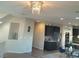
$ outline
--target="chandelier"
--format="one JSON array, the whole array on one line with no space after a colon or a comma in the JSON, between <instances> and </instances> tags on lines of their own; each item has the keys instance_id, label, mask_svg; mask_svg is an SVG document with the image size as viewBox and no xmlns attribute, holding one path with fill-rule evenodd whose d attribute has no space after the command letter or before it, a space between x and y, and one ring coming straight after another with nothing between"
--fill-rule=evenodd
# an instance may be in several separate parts
<instances>
[{"instance_id":1,"label":"chandelier","mask_svg":"<svg viewBox=\"0 0 79 59\"><path fill-rule=\"evenodd\" d=\"M43 2L41 1L33 1L31 2L32 14L40 14L42 7Z\"/></svg>"}]
</instances>

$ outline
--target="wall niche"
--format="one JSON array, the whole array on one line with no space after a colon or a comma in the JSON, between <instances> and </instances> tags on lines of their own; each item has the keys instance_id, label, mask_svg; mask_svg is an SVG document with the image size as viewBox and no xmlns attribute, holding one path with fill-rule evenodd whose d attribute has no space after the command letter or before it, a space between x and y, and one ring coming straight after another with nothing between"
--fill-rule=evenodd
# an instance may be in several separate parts
<instances>
[{"instance_id":1,"label":"wall niche","mask_svg":"<svg viewBox=\"0 0 79 59\"><path fill-rule=\"evenodd\" d=\"M9 34L8 39L13 40L18 40L18 36L19 28L19 23L11 23L10 26Z\"/></svg>"}]
</instances>

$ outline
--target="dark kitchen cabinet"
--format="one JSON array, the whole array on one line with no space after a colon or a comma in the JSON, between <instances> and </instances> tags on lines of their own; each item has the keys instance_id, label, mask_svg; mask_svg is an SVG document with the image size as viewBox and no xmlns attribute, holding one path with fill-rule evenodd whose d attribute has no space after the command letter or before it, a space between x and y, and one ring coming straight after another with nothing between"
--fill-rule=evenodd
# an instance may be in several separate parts
<instances>
[{"instance_id":1,"label":"dark kitchen cabinet","mask_svg":"<svg viewBox=\"0 0 79 59\"><path fill-rule=\"evenodd\" d=\"M57 43L55 42L49 42L45 41L44 51L45 50L49 51L56 50L57 50Z\"/></svg>"},{"instance_id":2,"label":"dark kitchen cabinet","mask_svg":"<svg viewBox=\"0 0 79 59\"><path fill-rule=\"evenodd\" d=\"M55 26L51 26L47 25L45 27L45 37L44 46L44 50L48 50L49 51L53 50L57 50L58 46L57 47L58 43L58 40L60 32L60 27Z\"/></svg>"}]
</instances>

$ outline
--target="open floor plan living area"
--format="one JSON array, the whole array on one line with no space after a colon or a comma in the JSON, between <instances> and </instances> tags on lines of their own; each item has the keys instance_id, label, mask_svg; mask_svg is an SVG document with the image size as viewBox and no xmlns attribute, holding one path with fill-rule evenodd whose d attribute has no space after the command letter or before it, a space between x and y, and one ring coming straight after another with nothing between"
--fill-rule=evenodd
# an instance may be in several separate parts
<instances>
[{"instance_id":1,"label":"open floor plan living area","mask_svg":"<svg viewBox=\"0 0 79 59\"><path fill-rule=\"evenodd\" d=\"M79 1L0 1L0 58L79 58Z\"/></svg>"}]
</instances>

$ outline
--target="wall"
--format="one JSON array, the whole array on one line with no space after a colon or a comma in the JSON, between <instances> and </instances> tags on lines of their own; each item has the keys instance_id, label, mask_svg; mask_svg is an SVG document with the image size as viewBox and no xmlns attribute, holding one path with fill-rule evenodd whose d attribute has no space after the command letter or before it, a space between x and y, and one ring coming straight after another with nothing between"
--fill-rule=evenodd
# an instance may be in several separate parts
<instances>
[{"instance_id":1,"label":"wall","mask_svg":"<svg viewBox=\"0 0 79 59\"><path fill-rule=\"evenodd\" d=\"M44 39L45 35L44 37L45 33L45 24L41 22L37 22L35 25L34 38L33 43L33 47L43 50L44 44Z\"/></svg>"},{"instance_id":2,"label":"wall","mask_svg":"<svg viewBox=\"0 0 79 59\"><path fill-rule=\"evenodd\" d=\"M5 42L0 42L0 58L3 58L4 57L5 49Z\"/></svg>"},{"instance_id":3,"label":"wall","mask_svg":"<svg viewBox=\"0 0 79 59\"><path fill-rule=\"evenodd\" d=\"M72 30L72 26L64 27L66 26L61 26L60 28L61 30L60 31L61 35L62 33L61 38L62 36L61 41L61 45L64 50L65 48L65 33L68 32L69 32L70 36L69 34L69 41L72 41L72 32L73 34Z\"/></svg>"},{"instance_id":4,"label":"wall","mask_svg":"<svg viewBox=\"0 0 79 59\"><path fill-rule=\"evenodd\" d=\"M10 20L6 22L1 25L0 26L0 40L5 41L6 41L6 52L20 53L24 53L27 52L27 53L32 51L32 47L33 35L34 25L34 21L33 21L29 19L20 18L12 16L12 17L9 18L8 16L8 20ZM8 39L9 32L10 26L10 25L12 22L17 23L21 24L20 25L19 31L18 40L12 40ZM31 26L31 31L29 32L27 32L28 25L29 26ZM6 20L6 19L5 18L5 20Z\"/></svg>"}]
</instances>

